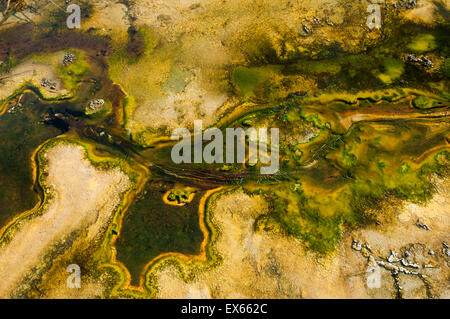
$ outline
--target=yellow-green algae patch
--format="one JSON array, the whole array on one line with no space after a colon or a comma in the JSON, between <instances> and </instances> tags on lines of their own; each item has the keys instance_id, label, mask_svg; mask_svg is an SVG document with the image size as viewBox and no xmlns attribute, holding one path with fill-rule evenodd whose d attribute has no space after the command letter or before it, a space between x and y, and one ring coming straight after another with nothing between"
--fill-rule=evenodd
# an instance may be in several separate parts
<instances>
[{"instance_id":1,"label":"yellow-green algae patch","mask_svg":"<svg viewBox=\"0 0 450 319\"><path fill-rule=\"evenodd\" d=\"M340 240L344 224L353 227L372 222L377 220L377 216L367 215L369 208L378 207L383 200L391 196L419 203L429 200L434 192L433 183L430 179L433 174L442 177L448 176L450 155L449 148L445 141L448 133L448 126L442 125L433 129L433 122L385 122L377 123L363 123L353 126L347 134L338 138L328 135L332 142L329 147L316 159L316 166L298 171L292 169L280 170L296 181L279 183L275 189L262 185L259 188L268 192L268 196L273 202L273 212L266 216L261 217L257 224L257 228L281 232L300 238L313 250L323 253L332 252ZM309 153L308 148L300 147L301 152Z\"/></svg>"},{"instance_id":2,"label":"yellow-green algae patch","mask_svg":"<svg viewBox=\"0 0 450 319\"><path fill-rule=\"evenodd\" d=\"M398 60L392 59L386 59L383 63L383 68L384 68L383 72L378 74L378 77L383 83L390 84L395 80L400 78L404 72L404 66L402 62Z\"/></svg>"},{"instance_id":3,"label":"yellow-green algae patch","mask_svg":"<svg viewBox=\"0 0 450 319\"><path fill-rule=\"evenodd\" d=\"M90 69L88 61L86 56L84 52L80 50L71 49L50 54L40 55L33 55L26 59L36 63L43 63L51 66L56 70L57 74L63 81L64 85L67 90L73 94L75 91L77 86L84 76L88 73ZM63 63L63 58L65 54L70 54L74 56L73 62L66 64Z\"/></svg>"},{"instance_id":4,"label":"yellow-green algae patch","mask_svg":"<svg viewBox=\"0 0 450 319\"><path fill-rule=\"evenodd\" d=\"M437 46L437 42L436 44L435 37L431 34L419 34L409 43L407 47L415 52L419 53L423 53L428 52L434 50Z\"/></svg>"}]
</instances>

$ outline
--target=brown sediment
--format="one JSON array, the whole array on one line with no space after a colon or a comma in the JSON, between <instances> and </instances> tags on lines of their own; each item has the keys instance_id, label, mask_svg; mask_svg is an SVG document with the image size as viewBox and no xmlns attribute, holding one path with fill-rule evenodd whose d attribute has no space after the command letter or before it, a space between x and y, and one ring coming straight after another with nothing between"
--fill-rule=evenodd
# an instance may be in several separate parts
<instances>
[{"instance_id":1,"label":"brown sediment","mask_svg":"<svg viewBox=\"0 0 450 319\"><path fill-rule=\"evenodd\" d=\"M52 53L68 49L76 48L87 51L96 52L102 52L106 55L110 53L110 48L108 42L103 38L97 36L93 36L85 33L68 30L58 30L58 32L52 32L50 36L32 24L23 24L0 31L0 37L3 41L0 44L0 60L2 60L8 55L13 56L16 60L21 60L32 54L39 53Z\"/></svg>"},{"instance_id":2,"label":"brown sediment","mask_svg":"<svg viewBox=\"0 0 450 319\"><path fill-rule=\"evenodd\" d=\"M125 93L120 86L116 84L112 84L106 94L106 98L111 102L113 114L115 120L118 124L122 125L123 123L123 109L122 104L124 99L126 95Z\"/></svg>"}]
</instances>

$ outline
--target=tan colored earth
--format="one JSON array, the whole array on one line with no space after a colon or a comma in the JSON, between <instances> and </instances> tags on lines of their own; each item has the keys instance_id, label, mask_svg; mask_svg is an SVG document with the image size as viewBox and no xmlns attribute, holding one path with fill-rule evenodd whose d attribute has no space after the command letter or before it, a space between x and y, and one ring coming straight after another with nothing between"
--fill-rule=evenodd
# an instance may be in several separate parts
<instances>
[{"instance_id":1,"label":"tan colored earth","mask_svg":"<svg viewBox=\"0 0 450 319\"><path fill-rule=\"evenodd\" d=\"M52 65L38 62L28 61L13 68L10 73L7 74L0 77L0 102L13 94L17 90L27 83L35 87L40 88L41 91L46 98L55 98L64 96L70 93L70 92L66 90L62 81L56 73ZM46 79L55 84L55 89L50 89L50 85L44 88L40 86L43 79ZM64 53L60 53L61 61L62 61Z\"/></svg>"},{"instance_id":2,"label":"tan colored earth","mask_svg":"<svg viewBox=\"0 0 450 319\"><path fill-rule=\"evenodd\" d=\"M87 231L87 235L84 240L88 242L93 240L107 224L120 202L120 196L130 185L128 178L119 168L107 170L96 169L85 157L85 151L81 146L60 144L49 149L44 155L48 162L48 177L44 180L48 188L46 192L52 195L45 204L41 212L30 220L22 223L15 232L13 238L8 241L4 238L0 245L0 297L5 298L25 287L18 286L24 278L32 272L39 272L39 267L45 260L45 256L55 249L54 244L63 244L71 234L79 230Z\"/></svg>"},{"instance_id":3,"label":"tan colored earth","mask_svg":"<svg viewBox=\"0 0 450 319\"><path fill-rule=\"evenodd\" d=\"M218 199L213 212L213 221L221 232L216 246L224 262L214 270L197 274L192 282L185 282L173 267L164 268L157 273L159 294L159 298L394 298L396 291L391 273L380 267L381 279L381 287L370 288L367 283L369 260L351 248L353 239L369 244L375 256L386 259L392 250L400 253L404 247L414 244L424 245L426 258L420 261L421 271L429 276L435 296L448 298L450 292L449 279L450 274L449 258L442 254L443 242L450 243L450 204L448 199L449 183L441 181L439 185L439 192L427 205L423 206L407 203L402 207L386 207L395 217L392 223L344 233L342 242L333 255L322 257L305 249L304 245L295 239L265 232L255 233L253 225L256 217L267 212L267 205L262 197L258 196L251 197L239 190ZM423 298L424 284L417 276L403 275L403 293L406 298ZM416 225L417 218L421 218L432 230L427 231ZM435 251L435 256L427 255L430 250ZM432 263L434 268L422 268ZM391 211L398 209L398 213Z\"/></svg>"}]
</instances>

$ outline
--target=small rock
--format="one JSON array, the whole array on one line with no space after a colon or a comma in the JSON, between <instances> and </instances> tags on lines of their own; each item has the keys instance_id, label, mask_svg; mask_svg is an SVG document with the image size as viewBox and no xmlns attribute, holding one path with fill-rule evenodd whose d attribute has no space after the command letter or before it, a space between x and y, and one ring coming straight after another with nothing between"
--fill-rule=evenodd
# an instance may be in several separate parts
<instances>
[{"instance_id":1,"label":"small rock","mask_svg":"<svg viewBox=\"0 0 450 319\"><path fill-rule=\"evenodd\" d=\"M361 251L362 247L362 244L359 242L355 240L353 240L352 245L352 249L353 249L357 251Z\"/></svg>"},{"instance_id":2,"label":"small rock","mask_svg":"<svg viewBox=\"0 0 450 319\"><path fill-rule=\"evenodd\" d=\"M43 87L48 87L53 90L56 89L56 84L45 78L43 80L42 78L41 85Z\"/></svg>"},{"instance_id":3,"label":"small rock","mask_svg":"<svg viewBox=\"0 0 450 319\"><path fill-rule=\"evenodd\" d=\"M432 60L430 60L425 56L424 55L421 59L422 63L423 66L427 68L429 68L433 67L433 65L431 61Z\"/></svg>"},{"instance_id":4,"label":"small rock","mask_svg":"<svg viewBox=\"0 0 450 319\"><path fill-rule=\"evenodd\" d=\"M308 34L310 33L310 29L307 27L309 26L303 25L302 28L305 33Z\"/></svg>"},{"instance_id":5,"label":"small rock","mask_svg":"<svg viewBox=\"0 0 450 319\"><path fill-rule=\"evenodd\" d=\"M89 102L86 110L86 114L92 114L97 112L101 110L105 104L105 103L104 99L96 99Z\"/></svg>"},{"instance_id":6,"label":"small rock","mask_svg":"<svg viewBox=\"0 0 450 319\"><path fill-rule=\"evenodd\" d=\"M407 2L406 7L407 9L411 9L415 7L417 3L416 2L415 0L412 0Z\"/></svg>"},{"instance_id":7,"label":"small rock","mask_svg":"<svg viewBox=\"0 0 450 319\"><path fill-rule=\"evenodd\" d=\"M413 54L409 54L407 58L408 61L411 62L418 63L422 61Z\"/></svg>"},{"instance_id":8,"label":"small rock","mask_svg":"<svg viewBox=\"0 0 450 319\"><path fill-rule=\"evenodd\" d=\"M76 55L72 53L66 53L63 58L63 64L66 66L70 64L71 64L76 61Z\"/></svg>"},{"instance_id":9,"label":"small rock","mask_svg":"<svg viewBox=\"0 0 450 319\"><path fill-rule=\"evenodd\" d=\"M418 219L416 225L419 227L429 231L430 229L428 225L420 220L421 219Z\"/></svg>"},{"instance_id":10,"label":"small rock","mask_svg":"<svg viewBox=\"0 0 450 319\"><path fill-rule=\"evenodd\" d=\"M391 250L391 254L390 255L387 259L387 260L389 263L398 262L400 259L398 255L395 251Z\"/></svg>"}]
</instances>

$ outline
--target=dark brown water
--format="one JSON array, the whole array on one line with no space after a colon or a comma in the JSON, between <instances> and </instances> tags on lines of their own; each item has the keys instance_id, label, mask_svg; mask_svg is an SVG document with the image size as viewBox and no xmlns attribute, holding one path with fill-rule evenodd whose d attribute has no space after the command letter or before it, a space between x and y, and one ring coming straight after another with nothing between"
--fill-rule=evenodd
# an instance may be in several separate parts
<instances>
[{"instance_id":1,"label":"dark brown water","mask_svg":"<svg viewBox=\"0 0 450 319\"><path fill-rule=\"evenodd\" d=\"M138 286L141 273L147 263L162 253L175 252L190 255L199 254L203 236L199 224L198 207L202 192L197 193L193 201L181 207L168 205L163 202L163 195L170 188L170 184L163 184L150 182L129 209L124 217L121 232L116 242L117 254L117 259L126 265L131 275L133 285Z\"/></svg>"},{"instance_id":2,"label":"dark brown water","mask_svg":"<svg viewBox=\"0 0 450 319\"><path fill-rule=\"evenodd\" d=\"M50 110L55 108L55 105L42 103L32 94L26 94L23 99L22 106L18 106L13 108L0 117L0 228L9 222L13 217L22 212L33 208L39 201L38 191L33 184L31 162L31 156L35 149L47 140L61 134L62 130L56 127L43 124L43 118Z\"/></svg>"}]
</instances>

